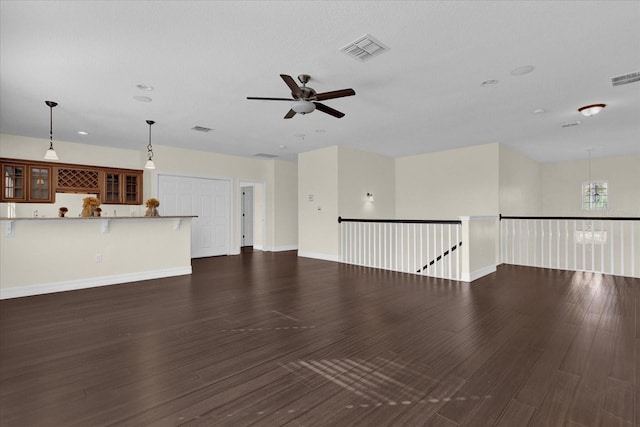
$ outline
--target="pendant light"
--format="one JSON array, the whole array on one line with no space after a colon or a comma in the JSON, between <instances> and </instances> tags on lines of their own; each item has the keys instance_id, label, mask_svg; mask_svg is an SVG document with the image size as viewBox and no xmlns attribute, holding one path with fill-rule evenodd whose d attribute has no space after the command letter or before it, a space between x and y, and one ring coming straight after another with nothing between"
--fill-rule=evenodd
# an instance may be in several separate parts
<instances>
[{"instance_id":1,"label":"pendant light","mask_svg":"<svg viewBox=\"0 0 640 427\"><path fill-rule=\"evenodd\" d=\"M50 146L48 150L47 150L45 154L44 159L49 160L59 160L58 156L53 147L52 138L52 113L53 107L57 106L58 104L56 102L52 101L45 101L45 104L50 107Z\"/></svg>"},{"instance_id":2,"label":"pendant light","mask_svg":"<svg viewBox=\"0 0 640 427\"><path fill-rule=\"evenodd\" d=\"M155 122L151 120L146 120L146 122L149 126L149 142L147 146L147 151L148 159L145 165L145 169L154 169L156 168L152 158L154 154L152 150L151 137L151 127Z\"/></svg>"}]
</instances>

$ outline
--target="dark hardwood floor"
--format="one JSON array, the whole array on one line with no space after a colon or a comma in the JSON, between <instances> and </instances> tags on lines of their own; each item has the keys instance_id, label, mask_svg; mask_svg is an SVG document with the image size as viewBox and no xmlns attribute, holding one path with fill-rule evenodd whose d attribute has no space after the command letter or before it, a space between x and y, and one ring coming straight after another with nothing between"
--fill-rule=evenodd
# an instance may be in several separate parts
<instances>
[{"instance_id":1,"label":"dark hardwood floor","mask_svg":"<svg viewBox=\"0 0 640 427\"><path fill-rule=\"evenodd\" d=\"M635 426L638 422L640 367L640 280L611 276L501 265L496 273L469 284L402 274L296 257L296 252L268 253L256 251L236 256L193 260L193 275L2 301L0 305L0 426L216 426L350 426L459 426L476 425L521 426Z\"/></svg>"}]
</instances>

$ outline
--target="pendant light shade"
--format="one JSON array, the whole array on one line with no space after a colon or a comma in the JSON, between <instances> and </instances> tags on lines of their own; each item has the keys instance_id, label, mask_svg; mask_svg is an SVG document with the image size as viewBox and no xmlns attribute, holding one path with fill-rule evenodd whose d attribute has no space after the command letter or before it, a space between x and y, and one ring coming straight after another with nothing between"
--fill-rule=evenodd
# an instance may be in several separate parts
<instances>
[{"instance_id":1,"label":"pendant light shade","mask_svg":"<svg viewBox=\"0 0 640 427\"><path fill-rule=\"evenodd\" d=\"M156 168L152 158L154 154L152 149L151 138L151 127L155 122L151 120L146 120L146 122L149 126L149 142L147 146L147 151L148 159L145 165L145 169L154 169Z\"/></svg>"},{"instance_id":2,"label":"pendant light shade","mask_svg":"<svg viewBox=\"0 0 640 427\"><path fill-rule=\"evenodd\" d=\"M50 146L48 150L47 150L45 154L44 159L49 160L59 160L58 156L53 147L52 136L52 113L53 107L57 106L58 104L56 102L52 101L45 101L45 103L50 109Z\"/></svg>"}]
</instances>

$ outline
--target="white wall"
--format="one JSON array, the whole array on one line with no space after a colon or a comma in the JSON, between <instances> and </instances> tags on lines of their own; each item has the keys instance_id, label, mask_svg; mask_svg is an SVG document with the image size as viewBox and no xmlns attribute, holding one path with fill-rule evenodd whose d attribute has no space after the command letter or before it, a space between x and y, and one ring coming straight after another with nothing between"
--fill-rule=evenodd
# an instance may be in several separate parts
<instances>
[{"instance_id":1,"label":"white wall","mask_svg":"<svg viewBox=\"0 0 640 427\"><path fill-rule=\"evenodd\" d=\"M396 214L399 219L423 219L444 220L457 219L461 216L497 215L499 211L499 144L483 145L396 159Z\"/></svg>"},{"instance_id":2,"label":"white wall","mask_svg":"<svg viewBox=\"0 0 640 427\"><path fill-rule=\"evenodd\" d=\"M541 181L542 185L541 202L543 215L554 216L640 216L640 156L628 156L599 159L593 158L591 169L591 176L593 180L603 180L608 181L609 189L609 195L608 199L609 207L608 211L583 211L581 203L581 189L583 182L589 181L589 164L588 160L558 163L546 163L541 165Z\"/></svg>"}]
</instances>

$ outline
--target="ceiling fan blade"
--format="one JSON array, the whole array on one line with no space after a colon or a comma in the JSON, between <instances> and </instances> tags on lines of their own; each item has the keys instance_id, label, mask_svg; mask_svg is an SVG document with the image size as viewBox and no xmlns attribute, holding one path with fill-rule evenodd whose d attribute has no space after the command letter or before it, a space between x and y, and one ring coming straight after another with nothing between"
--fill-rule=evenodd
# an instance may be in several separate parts
<instances>
[{"instance_id":1,"label":"ceiling fan blade","mask_svg":"<svg viewBox=\"0 0 640 427\"><path fill-rule=\"evenodd\" d=\"M301 91L299 86L297 85L292 77L288 75L281 74L280 76L291 90L293 96L297 98L302 98L302 91Z\"/></svg>"},{"instance_id":2,"label":"ceiling fan blade","mask_svg":"<svg viewBox=\"0 0 640 427\"><path fill-rule=\"evenodd\" d=\"M291 109L284 117L284 119L288 119L293 118L296 114L296 112L295 111Z\"/></svg>"},{"instance_id":3,"label":"ceiling fan blade","mask_svg":"<svg viewBox=\"0 0 640 427\"><path fill-rule=\"evenodd\" d=\"M282 98L264 97L247 97L248 100L269 100L288 101L295 101L295 99L289 98Z\"/></svg>"},{"instance_id":4,"label":"ceiling fan blade","mask_svg":"<svg viewBox=\"0 0 640 427\"><path fill-rule=\"evenodd\" d=\"M323 104L318 102L314 102L316 109L323 112L333 116L337 118L342 118L345 114Z\"/></svg>"},{"instance_id":5,"label":"ceiling fan blade","mask_svg":"<svg viewBox=\"0 0 640 427\"><path fill-rule=\"evenodd\" d=\"M328 92L320 93L316 94L315 97L316 100L320 101L337 98L341 97L352 96L356 94L353 89L349 88L350 89L345 89Z\"/></svg>"}]
</instances>

